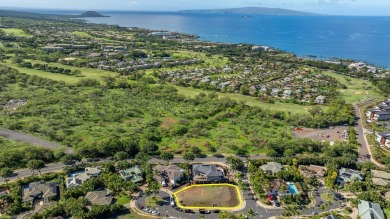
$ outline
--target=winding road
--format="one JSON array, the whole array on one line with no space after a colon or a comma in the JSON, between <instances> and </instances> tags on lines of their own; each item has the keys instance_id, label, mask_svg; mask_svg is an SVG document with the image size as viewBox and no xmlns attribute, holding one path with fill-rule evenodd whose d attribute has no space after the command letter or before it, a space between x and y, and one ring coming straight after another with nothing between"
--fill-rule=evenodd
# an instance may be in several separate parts
<instances>
[{"instance_id":1,"label":"winding road","mask_svg":"<svg viewBox=\"0 0 390 219\"><path fill-rule=\"evenodd\" d=\"M10 130L2 129L0 129L0 136L11 140L16 141L23 142L31 144L35 146L40 146L54 150L60 149L63 148L65 149L67 153L73 153L73 152L72 148L63 146L59 144L53 142L47 141L37 137L30 135Z\"/></svg>"}]
</instances>

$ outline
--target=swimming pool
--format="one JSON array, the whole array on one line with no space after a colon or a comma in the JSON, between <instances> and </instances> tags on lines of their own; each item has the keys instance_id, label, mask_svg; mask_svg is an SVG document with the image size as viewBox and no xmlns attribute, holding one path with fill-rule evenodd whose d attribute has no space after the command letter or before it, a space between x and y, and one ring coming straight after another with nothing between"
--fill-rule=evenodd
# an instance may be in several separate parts
<instances>
[{"instance_id":1,"label":"swimming pool","mask_svg":"<svg viewBox=\"0 0 390 219\"><path fill-rule=\"evenodd\" d=\"M300 194L299 193L294 183L292 182L288 182L287 185L288 183L289 190L292 195L296 194Z\"/></svg>"},{"instance_id":2,"label":"swimming pool","mask_svg":"<svg viewBox=\"0 0 390 219\"><path fill-rule=\"evenodd\" d=\"M74 177L80 174L86 172L84 171L80 171L76 172L70 173L69 172L68 177Z\"/></svg>"}]
</instances>

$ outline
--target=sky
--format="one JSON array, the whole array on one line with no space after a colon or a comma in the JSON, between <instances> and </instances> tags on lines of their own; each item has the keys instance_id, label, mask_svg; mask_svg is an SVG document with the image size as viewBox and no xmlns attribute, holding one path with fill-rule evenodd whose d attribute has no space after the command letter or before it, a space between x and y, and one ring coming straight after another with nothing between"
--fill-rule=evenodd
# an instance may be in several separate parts
<instances>
[{"instance_id":1,"label":"sky","mask_svg":"<svg viewBox=\"0 0 390 219\"><path fill-rule=\"evenodd\" d=\"M390 16L390 0L0 0L0 8L12 7L62 9L91 10L130 10L153 11L172 11L190 9L217 9L239 7L267 7L288 9L332 15L353 15Z\"/></svg>"}]
</instances>

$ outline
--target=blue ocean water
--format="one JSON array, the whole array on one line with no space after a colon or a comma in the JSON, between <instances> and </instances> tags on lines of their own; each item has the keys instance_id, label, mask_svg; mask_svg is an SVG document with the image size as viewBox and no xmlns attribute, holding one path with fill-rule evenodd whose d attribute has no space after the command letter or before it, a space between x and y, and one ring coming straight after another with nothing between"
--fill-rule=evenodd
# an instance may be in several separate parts
<instances>
[{"instance_id":1,"label":"blue ocean water","mask_svg":"<svg viewBox=\"0 0 390 219\"><path fill-rule=\"evenodd\" d=\"M248 43L272 46L302 56L314 55L321 59L326 59L334 57L358 60L390 68L390 17L359 17L337 16L269 16L254 15L249 17L239 15L215 14L187 14L175 12L101 12L112 17L96 18L87 18L91 22L98 23L115 24L126 27L140 27L158 30L166 30L197 34L204 40L219 42L238 43Z\"/></svg>"}]
</instances>

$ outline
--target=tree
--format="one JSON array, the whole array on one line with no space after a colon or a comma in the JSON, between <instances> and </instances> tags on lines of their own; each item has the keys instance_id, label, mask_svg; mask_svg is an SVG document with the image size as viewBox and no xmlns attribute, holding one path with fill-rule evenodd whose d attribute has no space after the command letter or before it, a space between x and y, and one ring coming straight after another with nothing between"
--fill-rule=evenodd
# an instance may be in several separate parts
<instances>
[{"instance_id":1,"label":"tree","mask_svg":"<svg viewBox=\"0 0 390 219\"><path fill-rule=\"evenodd\" d=\"M195 160L195 156L194 154L190 152L186 152L183 156L183 159L187 162L188 166L190 162L191 161ZM187 173L188 177L190 177L190 173L189 172L190 168L189 167Z\"/></svg>"},{"instance_id":2,"label":"tree","mask_svg":"<svg viewBox=\"0 0 390 219\"><path fill-rule=\"evenodd\" d=\"M251 208L250 208L247 213L250 219L252 219L255 214L254 210Z\"/></svg>"},{"instance_id":3,"label":"tree","mask_svg":"<svg viewBox=\"0 0 390 219\"><path fill-rule=\"evenodd\" d=\"M6 183L7 185L9 180L8 178L13 176L14 173L12 169L7 167L3 167L5 168L0 169L0 177L4 178L4 180Z\"/></svg>"},{"instance_id":4,"label":"tree","mask_svg":"<svg viewBox=\"0 0 390 219\"><path fill-rule=\"evenodd\" d=\"M160 155L160 158L165 161L168 162L174 158L174 155L172 153L164 151L162 151Z\"/></svg>"},{"instance_id":5,"label":"tree","mask_svg":"<svg viewBox=\"0 0 390 219\"><path fill-rule=\"evenodd\" d=\"M34 171L37 170L38 170L39 174L41 174L40 170L45 166L45 163L43 161L39 160L30 160L29 162L28 160L27 166L33 173L34 176Z\"/></svg>"},{"instance_id":6,"label":"tree","mask_svg":"<svg viewBox=\"0 0 390 219\"><path fill-rule=\"evenodd\" d=\"M190 152L186 152L183 156L183 159L188 163L191 161L195 160L195 155L194 154Z\"/></svg>"},{"instance_id":7,"label":"tree","mask_svg":"<svg viewBox=\"0 0 390 219\"><path fill-rule=\"evenodd\" d=\"M75 75L77 77L81 76L81 74L82 74L80 70L77 69L72 71L73 75Z\"/></svg>"},{"instance_id":8,"label":"tree","mask_svg":"<svg viewBox=\"0 0 390 219\"><path fill-rule=\"evenodd\" d=\"M243 169L244 167L244 163L241 159L236 157L231 156L227 158L226 162L230 165L231 169L235 171L239 171Z\"/></svg>"},{"instance_id":9,"label":"tree","mask_svg":"<svg viewBox=\"0 0 390 219\"><path fill-rule=\"evenodd\" d=\"M148 190L152 193L154 194L154 199L156 199L156 196L160 189L160 184L158 182L154 181L150 182L149 182L147 187L147 191Z\"/></svg>"},{"instance_id":10,"label":"tree","mask_svg":"<svg viewBox=\"0 0 390 219\"><path fill-rule=\"evenodd\" d=\"M118 161L120 161L128 159L128 154L126 152L122 151L119 152L118 152L114 155L114 159Z\"/></svg>"}]
</instances>

